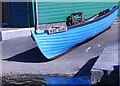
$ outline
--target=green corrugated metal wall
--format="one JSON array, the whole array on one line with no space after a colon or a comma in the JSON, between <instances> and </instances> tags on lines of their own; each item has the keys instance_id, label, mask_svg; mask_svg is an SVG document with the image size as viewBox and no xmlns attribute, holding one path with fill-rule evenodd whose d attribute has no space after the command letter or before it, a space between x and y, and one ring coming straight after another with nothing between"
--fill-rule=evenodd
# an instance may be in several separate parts
<instances>
[{"instance_id":1,"label":"green corrugated metal wall","mask_svg":"<svg viewBox=\"0 0 120 86\"><path fill-rule=\"evenodd\" d=\"M39 24L42 24L56 22L65 21L66 17L72 13L73 12L77 12L82 11L83 13L83 17L86 18L96 13L105 9L113 6L119 4L116 2L38 2L38 8L39 12L38 10L39 17L38 15L39 20Z\"/></svg>"}]
</instances>

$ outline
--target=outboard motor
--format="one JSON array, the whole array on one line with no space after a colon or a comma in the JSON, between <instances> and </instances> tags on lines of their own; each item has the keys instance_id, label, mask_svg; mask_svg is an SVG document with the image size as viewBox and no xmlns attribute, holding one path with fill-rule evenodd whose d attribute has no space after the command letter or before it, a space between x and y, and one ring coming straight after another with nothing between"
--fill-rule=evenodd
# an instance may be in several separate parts
<instances>
[{"instance_id":1,"label":"outboard motor","mask_svg":"<svg viewBox=\"0 0 120 86\"><path fill-rule=\"evenodd\" d=\"M68 20L66 22L67 26L71 26L72 24L72 18L73 17L69 16L65 19Z\"/></svg>"},{"instance_id":2,"label":"outboard motor","mask_svg":"<svg viewBox=\"0 0 120 86\"><path fill-rule=\"evenodd\" d=\"M65 19L68 20L66 22L67 26L75 25L80 23L82 20L82 12L76 12L78 13L73 13ZM78 16L80 18L75 18L75 16Z\"/></svg>"}]
</instances>

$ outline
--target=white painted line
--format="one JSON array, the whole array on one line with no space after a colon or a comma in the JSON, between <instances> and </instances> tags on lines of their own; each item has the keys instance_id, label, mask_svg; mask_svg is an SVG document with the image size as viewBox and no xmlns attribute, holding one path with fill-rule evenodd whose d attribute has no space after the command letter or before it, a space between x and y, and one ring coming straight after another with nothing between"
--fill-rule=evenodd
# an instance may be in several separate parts
<instances>
[{"instance_id":1,"label":"white painted line","mask_svg":"<svg viewBox=\"0 0 120 86\"><path fill-rule=\"evenodd\" d=\"M90 50L91 47L88 47L86 50L87 53L89 49Z\"/></svg>"},{"instance_id":2,"label":"white painted line","mask_svg":"<svg viewBox=\"0 0 120 86\"><path fill-rule=\"evenodd\" d=\"M102 45L98 44L98 48L99 47Z\"/></svg>"}]
</instances>

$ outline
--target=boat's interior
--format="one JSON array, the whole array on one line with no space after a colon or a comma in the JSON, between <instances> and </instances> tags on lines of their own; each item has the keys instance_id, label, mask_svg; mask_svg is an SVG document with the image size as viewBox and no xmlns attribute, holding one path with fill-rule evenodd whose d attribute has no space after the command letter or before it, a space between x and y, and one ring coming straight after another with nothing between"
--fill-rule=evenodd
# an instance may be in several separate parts
<instances>
[{"instance_id":1,"label":"boat's interior","mask_svg":"<svg viewBox=\"0 0 120 86\"><path fill-rule=\"evenodd\" d=\"M89 18L85 19L82 18L82 12L74 13L73 12L70 17L69 15L66 19L67 20L66 23L67 26L70 26L83 23L86 22L88 22L96 19L104 15L105 15L110 12L110 9L107 9L101 12L99 12L99 13L94 15ZM80 17L79 18L75 18L76 15Z\"/></svg>"}]
</instances>

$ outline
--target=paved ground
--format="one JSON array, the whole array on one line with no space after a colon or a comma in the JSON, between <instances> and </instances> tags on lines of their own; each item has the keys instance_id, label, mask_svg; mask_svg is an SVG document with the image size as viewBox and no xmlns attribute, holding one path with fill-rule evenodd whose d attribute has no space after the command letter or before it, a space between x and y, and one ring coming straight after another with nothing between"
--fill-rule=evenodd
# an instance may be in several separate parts
<instances>
[{"instance_id":1,"label":"paved ground","mask_svg":"<svg viewBox=\"0 0 120 86\"><path fill-rule=\"evenodd\" d=\"M17 38L9 40L3 41L2 44L2 59L6 59L21 53L29 50L37 46L35 42L33 41L31 37L25 37L23 38Z\"/></svg>"},{"instance_id":2,"label":"paved ground","mask_svg":"<svg viewBox=\"0 0 120 86\"><path fill-rule=\"evenodd\" d=\"M106 69L113 70L113 66L120 65L118 61L120 61L118 58L118 48L120 41L119 43L120 40L118 40L119 30L117 29L115 29L119 27L117 26L115 26L117 27L112 29L111 30L113 34L109 33L109 37L111 38L111 41L108 41L111 43L109 45L105 47L101 55L100 56L100 57L97 61L93 68L95 68L100 69L98 68L105 70Z\"/></svg>"},{"instance_id":3,"label":"paved ground","mask_svg":"<svg viewBox=\"0 0 120 86\"><path fill-rule=\"evenodd\" d=\"M0 78L2 75L2 42L0 42ZM1 80L0 79L0 81L1 81Z\"/></svg>"},{"instance_id":4,"label":"paved ground","mask_svg":"<svg viewBox=\"0 0 120 86\"><path fill-rule=\"evenodd\" d=\"M111 66L115 63L116 65L117 58L115 54L109 53L109 54L113 55L113 57L108 55L103 55L107 53L105 53L102 51L106 49L105 48L111 51L113 51L111 50L117 47L114 47L106 48L113 45L117 46L118 34L117 36L118 31L118 27L117 25L113 25L111 30L110 28L110 30L103 33L92 40L84 44L79 46L70 52L63 56L55 60L47 62L46 63L47 59L44 59L40 54L39 50L36 46L36 43L29 37L20 38L4 41L3 40L2 47L2 59L8 59L2 61L2 73L3 75L8 74L22 74L26 73L33 74L43 74L41 75L50 74L74 74L78 72L79 70L80 69L85 71L83 71L85 74L86 70L88 73L93 66L97 59L98 59L98 61L96 64L95 63L94 69L102 69L104 66L106 70L113 70ZM107 59L109 58L115 58L110 60L109 61L108 63ZM99 64L101 63L99 61L105 61L104 62L104 64ZM100 54L102 55L98 58L97 56L101 55ZM114 59L115 61L113 61ZM108 65L105 65L106 64Z\"/></svg>"},{"instance_id":5,"label":"paved ground","mask_svg":"<svg viewBox=\"0 0 120 86\"><path fill-rule=\"evenodd\" d=\"M2 41L2 33L1 35L2 28L0 28L0 41Z\"/></svg>"}]
</instances>

